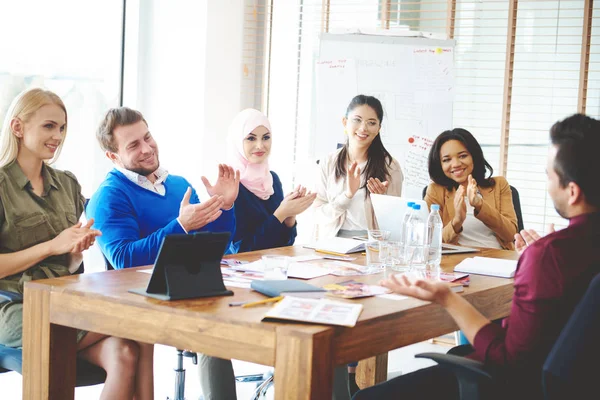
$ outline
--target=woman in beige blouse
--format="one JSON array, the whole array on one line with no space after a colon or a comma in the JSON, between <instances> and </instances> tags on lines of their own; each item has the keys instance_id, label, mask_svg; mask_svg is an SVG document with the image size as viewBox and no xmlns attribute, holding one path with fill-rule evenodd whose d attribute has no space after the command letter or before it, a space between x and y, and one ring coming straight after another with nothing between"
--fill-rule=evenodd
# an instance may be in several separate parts
<instances>
[{"instance_id":1,"label":"woman in beige blouse","mask_svg":"<svg viewBox=\"0 0 600 400\"><path fill-rule=\"evenodd\" d=\"M319 239L337 236L348 237L363 234L369 229L376 229L377 225L370 198L370 193L400 196L403 182L403 175L399 164L384 147L380 134L381 124L383 120L383 108L380 101L373 96L359 95L352 99L342 120L347 138L345 145L320 162L316 188L317 196L315 202L317 235Z\"/></svg>"}]
</instances>

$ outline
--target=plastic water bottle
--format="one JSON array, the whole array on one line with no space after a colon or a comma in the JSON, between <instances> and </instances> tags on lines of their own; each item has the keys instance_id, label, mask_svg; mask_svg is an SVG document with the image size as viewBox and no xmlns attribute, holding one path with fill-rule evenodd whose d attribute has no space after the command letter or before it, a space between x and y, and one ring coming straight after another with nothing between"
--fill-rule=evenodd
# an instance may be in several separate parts
<instances>
[{"instance_id":1,"label":"plastic water bottle","mask_svg":"<svg viewBox=\"0 0 600 400\"><path fill-rule=\"evenodd\" d=\"M427 261L426 242L426 223L420 215L420 204L413 204L413 211L406 224L405 235L405 261L410 269L425 269Z\"/></svg>"},{"instance_id":2,"label":"plastic water bottle","mask_svg":"<svg viewBox=\"0 0 600 400\"><path fill-rule=\"evenodd\" d=\"M439 212L440 206L436 204L431 206L431 211L428 218L427 225L427 234L428 258L427 262L428 266L432 272L439 273L442 254L442 237L443 223Z\"/></svg>"},{"instance_id":3,"label":"plastic water bottle","mask_svg":"<svg viewBox=\"0 0 600 400\"><path fill-rule=\"evenodd\" d=\"M401 245L404 246L405 244L406 232L407 224L408 220L413 213L413 207L415 203L413 202L409 202L408 201L407 206L405 213L403 217L402 224L400 231L401 232L400 239Z\"/></svg>"}]
</instances>

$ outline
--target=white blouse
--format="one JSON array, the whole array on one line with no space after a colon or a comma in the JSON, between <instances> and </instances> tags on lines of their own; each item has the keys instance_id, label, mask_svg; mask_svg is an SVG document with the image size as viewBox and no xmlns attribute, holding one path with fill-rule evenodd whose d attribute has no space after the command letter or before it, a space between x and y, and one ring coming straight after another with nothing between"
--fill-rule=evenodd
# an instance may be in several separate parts
<instances>
[{"instance_id":1,"label":"white blouse","mask_svg":"<svg viewBox=\"0 0 600 400\"><path fill-rule=\"evenodd\" d=\"M467 197L465 197L466 211L466 218L462 226L463 229L458 238L458 244L464 246L486 247L487 248L502 249L502 247L498 241L493 231L474 215L474 207L471 206Z\"/></svg>"},{"instance_id":2,"label":"white blouse","mask_svg":"<svg viewBox=\"0 0 600 400\"><path fill-rule=\"evenodd\" d=\"M359 230L376 229L377 225L370 197L365 197L366 188L359 189L352 199L347 198L345 194L346 186L346 176L336 181L335 176L335 162L340 149L320 161L315 190L318 196L313 204L315 212L316 230L315 235L317 239L335 237L340 229ZM389 186L386 194L400 197L402 188L403 178L402 170L397 160L393 159L390 168ZM361 180L361 187L364 183L364 175ZM362 171L366 163L361 166Z\"/></svg>"}]
</instances>

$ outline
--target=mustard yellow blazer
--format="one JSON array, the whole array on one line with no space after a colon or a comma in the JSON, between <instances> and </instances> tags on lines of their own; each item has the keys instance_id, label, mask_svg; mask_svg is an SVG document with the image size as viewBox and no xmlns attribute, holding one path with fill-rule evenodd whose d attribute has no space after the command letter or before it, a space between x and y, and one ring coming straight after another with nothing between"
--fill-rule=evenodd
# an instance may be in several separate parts
<instances>
[{"instance_id":1,"label":"mustard yellow blazer","mask_svg":"<svg viewBox=\"0 0 600 400\"><path fill-rule=\"evenodd\" d=\"M495 181L495 185L487 188L479 187L483 200L483 205L481 209L475 216L494 232L501 246L505 249L514 249L514 236L517 232L517 219L512 200L512 195L510 187L507 181L503 176L492 177ZM429 207L433 204L440 204L440 212L444 226L443 231L443 243L457 244L460 234L455 232L451 222L455 214L454 203L455 190L450 191L445 187L432 182L428 187L426 193L425 200Z\"/></svg>"}]
</instances>

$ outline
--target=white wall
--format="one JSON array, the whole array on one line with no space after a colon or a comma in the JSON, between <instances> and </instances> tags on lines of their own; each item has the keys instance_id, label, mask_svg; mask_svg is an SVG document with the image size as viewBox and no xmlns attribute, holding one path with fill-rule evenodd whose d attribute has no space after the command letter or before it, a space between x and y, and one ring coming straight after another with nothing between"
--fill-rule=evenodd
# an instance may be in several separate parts
<instances>
[{"instance_id":1,"label":"white wall","mask_svg":"<svg viewBox=\"0 0 600 400\"><path fill-rule=\"evenodd\" d=\"M125 105L138 109L143 113L159 146L161 165L172 173L186 177L202 195L201 175L205 174L211 180L216 178L217 164L226 161L224 157L225 139L228 125L240 108L240 78L242 38L243 33L242 0L197 1L177 0L166 2L162 0L150 0L140 2L134 1L129 9L127 39Z\"/></svg>"}]
</instances>

